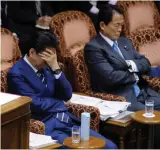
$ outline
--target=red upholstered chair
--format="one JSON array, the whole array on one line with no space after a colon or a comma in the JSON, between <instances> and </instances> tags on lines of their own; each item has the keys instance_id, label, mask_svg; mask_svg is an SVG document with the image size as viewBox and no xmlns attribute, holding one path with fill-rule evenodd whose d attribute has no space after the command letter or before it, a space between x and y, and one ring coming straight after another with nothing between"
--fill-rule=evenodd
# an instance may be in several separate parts
<instances>
[{"instance_id":1,"label":"red upholstered chair","mask_svg":"<svg viewBox=\"0 0 160 150\"><path fill-rule=\"evenodd\" d=\"M125 25L124 23L123 33L125 36L129 36L132 32L139 28L143 27L152 26L155 28L156 28L160 29L160 16L157 8L153 0L147 1L140 1L135 0L131 1L118 1L117 4L123 11L124 13Z\"/></svg>"},{"instance_id":2,"label":"red upholstered chair","mask_svg":"<svg viewBox=\"0 0 160 150\"><path fill-rule=\"evenodd\" d=\"M77 11L66 11L53 16L51 23L51 28L53 32L57 37L59 39L60 45L60 50L58 51L59 59L64 63L66 71L65 72L67 77L71 83L74 91L84 93L89 95L107 100L121 101L125 101L127 100L123 97L110 94L98 93L92 91L89 78L88 72L83 56L83 49L86 43L96 36L96 32L93 24L90 18L85 14L81 12Z\"/></svg>"},{"instance_id":3,"label":"red upholstered chair","mask_svg":"<svg viewBox=\"0 0 160 150\"><path fill-rule=\"evenodd\" d=\"M155 5L154 1L150 0L152 1L118 1L117 5L124 11L124 17L125 21L123 30L123 34L128 37L132 41L134 46L139 53L144 55L148 58L151 63L152 67L160 66L160 56L159 58L160 52L160 15L159 15L157 7ZM143 76L149 83L149 85L153 87L156 91L160 91L160 79L147 76Z\"/></svg>"},{"instance_id":4,"label":"red upholstered chair","mask_svg":"<svg viewBox=\"0 0 160 150\"><path fill-rule=\"evenodd\" d=\"M160 66L160 34L160 30L155 28L151 26L152 27L143 27L136 30L131 34L127 37L132 40L134 46L138 52L144 55L148 58L150 62L153 67L156 66ZM155 90L158 92L160 92L160 78L155 78L147 76L144 76L144 78L148 81L150 86Z\"/></svg>"}]
</instances>

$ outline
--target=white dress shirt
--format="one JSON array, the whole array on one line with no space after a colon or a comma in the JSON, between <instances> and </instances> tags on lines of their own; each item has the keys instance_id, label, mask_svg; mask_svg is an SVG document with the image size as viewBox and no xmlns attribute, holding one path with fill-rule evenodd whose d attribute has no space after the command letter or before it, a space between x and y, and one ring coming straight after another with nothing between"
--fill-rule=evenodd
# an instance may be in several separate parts
<instances>
[{"instance_id":1,"label":"white dress shirt","mask_svg":"<svg viewBox=\"0 0 160 150\"><path fill-rule=\"evenodd\" d=\"M26 54L23 59L24 59L25 62L32 68L35 73L37 73L38 70L31 64L27 58L27 54ZM59 79L62 73L62 72L57 75L54 75L56 79Z\"/></svg>"}]
</instances>

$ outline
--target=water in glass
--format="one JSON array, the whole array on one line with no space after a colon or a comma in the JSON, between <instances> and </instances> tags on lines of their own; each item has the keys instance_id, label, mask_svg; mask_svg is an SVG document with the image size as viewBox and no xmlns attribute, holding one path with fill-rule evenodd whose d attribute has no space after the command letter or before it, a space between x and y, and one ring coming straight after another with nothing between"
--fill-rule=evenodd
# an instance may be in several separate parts
<instances>
[{"instance_id":1,"label":"water in glass","mask_svg":"<svg viewBox=\"0 0 160 150\"><path fill-rule=\"evenodd\" d=\"M72 142L75 143L79 143L80 139L80 132L72 132Z\"/></svg>"},{"instance_id":2,"label":"water in glass","mask_svg":"<svg viewBox=\"0 0 160 150\"><path fill-rule=\"evenodd\" d=\"M154 101L150 100L151 101L145 101L145 116L149 116L147 117L153 116L154 105Z\"/></svg>"},{"instance_id":3,"label":"water in glass","mask_svg":"<svg viewBox=\"0 0 160 150\"><path fill-rule=\"evenodd\" d=\"M74 126L72 129L72 143L79 143L80 141L80 128L78 126Z\"/></svg>"}]
</instances>

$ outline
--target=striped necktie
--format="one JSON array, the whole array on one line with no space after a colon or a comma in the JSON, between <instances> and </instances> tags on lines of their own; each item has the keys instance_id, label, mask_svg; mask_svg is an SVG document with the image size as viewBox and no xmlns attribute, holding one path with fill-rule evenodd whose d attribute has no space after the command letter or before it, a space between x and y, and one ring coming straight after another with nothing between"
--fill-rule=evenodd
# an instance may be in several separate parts
<instances>
[{"instance_id":1,"label":"striped necktie","mask_svg":"<svg viewBox=\"0 0 160 150\"><path fill-rule=\"evenodd\" d=\"M119 49L117 44L114 40L113 45L113 49L125 60L124 56L123 55ZM137 98L140 93L140 89L138 85L136 84L138 83L135 83L133 84L135 95L136 93L136 96ZM136 75L136 74L135 73L135 75Z\"/></svg>"},{"instance_id":2,"label":"striped necktie","mask_svg":"<svg viewBox=\"0 0 160 150\"><path fill-rule=\"evenodd\" d=\"M56 114L56 118L60 121L66 123L71 123L71 118L68 116L69 115L64 112L59 112Z\"/></svg>"},{"instance_id":3,"label":"striped necktie","mask_svg":"<svg viewBox=\"0 0 160 150\"><path fill-rule=\"evenodd\" d=\"M47 84L46 79L42 70L38 70L37 73L38 78L39 77L43 84L45 84L46 88L47 86Z\"/></svg>"},{"instance_id":4,"label":"striped necktie","mask_svg":"<svg viewBox=\"0 0 160 150\"><path fill-rule=\"evenodd\" d=\"M114 40L113 45L113 49L125 60L124 56L123 55L119 49L117 44Z\"/></svg>"}]
</instances>

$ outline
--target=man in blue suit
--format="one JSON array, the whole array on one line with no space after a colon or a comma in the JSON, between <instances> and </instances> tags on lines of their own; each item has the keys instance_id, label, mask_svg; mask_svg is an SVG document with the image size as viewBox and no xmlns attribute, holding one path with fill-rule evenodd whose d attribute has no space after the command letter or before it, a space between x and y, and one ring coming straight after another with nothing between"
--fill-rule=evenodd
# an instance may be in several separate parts
<instances>
[{"instance_id":1,"label":"man in blue suit","mask_svg":"<svg viewBox=\"0 0 160 150\"><path fill-rule=\"evenodd\" d=\"M58 140L59 143L63 144L64 139L69 136L71 136L71 129L73 125L80 125L80 121L72 114L68 112L64 102L70 99L72 95L72 88L70 84L63 73L58 64L57 61L56 49L58 48L58 42L54 36L49 32L44 31L40 31L35 34L30 40L26 46L28 49L28 53L15 64L8 74L8 89L10 93L19 94L19 95L28 96L32 98L31 110L32 112L32 118L37 119L45 123L45 129L46 134L52 136L52 138ZM92 130L91 129L90 135L98 137L104 139L106 142L106 148L112 148L114 149L118 147L115 144L108 140L104 137Z\"/></svg>"}]
</instances>

